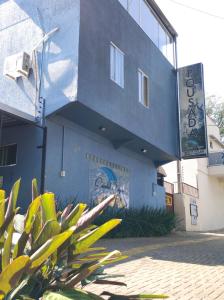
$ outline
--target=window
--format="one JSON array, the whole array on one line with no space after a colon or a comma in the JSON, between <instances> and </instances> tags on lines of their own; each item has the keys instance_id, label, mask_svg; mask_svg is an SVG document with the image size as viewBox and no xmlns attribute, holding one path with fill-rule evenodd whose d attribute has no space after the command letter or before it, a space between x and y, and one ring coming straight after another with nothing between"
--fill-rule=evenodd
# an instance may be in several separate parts
<instances>
[{"instance_id":1,"label":"window","mask_svg":"<svg viewBox=\"0 0 224 300\"><path fill-rule=\"evenodd\" d=\"M141 70L138 70L138 74L139 92L139 102L145 106L145 107L149 107L149 80L148 76L144 74Z\"/></svg>"},{"instance_id":2,"label":"window","mask_svg":"<svg viewBox=\"0 0 224 300\"><path fill-rule=\"evenodd\" d=\"M213 144L211 140L210 143L210 148L213 149Z\"/></svg>"},{"instance_id":3,"label":"window","mask_svg":"<svg viewBox=\"0 0 224 300\"><path fill-rule=\"evenodd\" d=\"M132 17L144 31L149 37L152 41L169 61L173 66L175 62L175 57L174 38L169 32L164 25L151 8L149 4L146 0L119 0L119 1Z\"/></svg>"},{"instance_id":4,"label":"window","mask_svg":"<svg viewBox=\"0 0 224 300\"><path fill-rule=\"evenodd\" d=\"M140 0L136 0L132 1L129 0L128 5L128 10L130 14L137 23L140 24Z\"/></svg>"},{"instance_id":5,"label":"window","mask_svg":"<svg viewBox=\"0 0 224 300\"><path fill-rule=\"evenodd\" d=\"M123 5L126 10L128 9L128 0L119 0L122 5L122 7Z\"/></svg>"},{"instance_id":6,"label":"window","mask_svg":"<svg viewBox=\"0 0 224 300\"><path fill-rule=\"evenodd\" d=\"M111 42L110 49L110 78L120 86L123 88L124 88L124 55L122 51L113 44Z\"/></svg>"},{"instance_id":7,"label":"window","mask_svg":"<svg viewBox=\"0 0 224 300\"><path fill-rule=\"evenodd\" d=\"M11 144L13 145L9 145L1 146L0 149L0 166L9 166L16 165L17 151L17 144Z\"/></svg>"}]
</instances>

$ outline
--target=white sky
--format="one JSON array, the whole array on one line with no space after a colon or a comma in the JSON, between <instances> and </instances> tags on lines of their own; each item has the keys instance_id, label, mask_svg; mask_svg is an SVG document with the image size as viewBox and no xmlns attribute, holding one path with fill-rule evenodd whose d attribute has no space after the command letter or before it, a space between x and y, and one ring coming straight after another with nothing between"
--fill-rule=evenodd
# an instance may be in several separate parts
<instances>
[{"instance_id":1,"label":"white sky","mask_svg":"<svg viewBox=\"0 0 224 300\"><path fill-rule=\"evenodd\" d=\"M177 42L178 48L178 63L179 67L200 62L202 62L204 66L205 88L206 95L215 95L224 97L224 0L175 0L176 2L202 10L218 16L223 17L223 19L215 18L181 6L169 0L155 0L170 22L178 33L178 38Z\"/></svg>"}]
</instances>

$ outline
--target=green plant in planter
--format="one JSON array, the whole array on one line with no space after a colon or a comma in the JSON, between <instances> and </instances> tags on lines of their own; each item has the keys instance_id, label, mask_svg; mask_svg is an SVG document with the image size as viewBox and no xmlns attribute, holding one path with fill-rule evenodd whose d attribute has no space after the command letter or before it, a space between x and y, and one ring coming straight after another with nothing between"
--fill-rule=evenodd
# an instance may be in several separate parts
<instances>
[{"instance_id":1,"label":"green plant in planter","mask_svg":"<svg viewBox=\"0 0 224 300\"><path fill-rule=\"evenodd\" d=\"M106 252L105 248L98 248L93 246L95 242L119 224L121 219L112 219L99 226L92 225L93 220L103 211L114 198L113 194L95 207L88 211L86 204L82 203L77 204L74 208L69 204L62 213L56 210L55 199L53 193L38 194L37 183L34 179L32 183L32 201L29 206L25 216L19 215L16 205L20 186L20 179L14 185L8 199L5 199L5 192L0 189L0 299L41 299L45 300L56 299L62 299L99 300L104 298L80 289L82 283L87 283L94 282L100 279L104 282L110 283L106 275L101 271L102 267L126 258L118 251ZM131 299L135 299L168 298L165 296L161 295L135 295ZM131 298L110 294L106 292L103 294L109 296L111 300L116 299L129 299ZM113 284L122 284L112 281Z\"/></svg>"}]
</instances>

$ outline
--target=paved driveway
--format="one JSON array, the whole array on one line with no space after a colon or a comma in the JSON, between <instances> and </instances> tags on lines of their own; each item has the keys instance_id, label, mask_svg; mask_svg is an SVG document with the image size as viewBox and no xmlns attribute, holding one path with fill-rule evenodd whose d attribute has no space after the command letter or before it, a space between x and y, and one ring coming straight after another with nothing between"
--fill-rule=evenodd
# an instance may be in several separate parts
<instances>
[{"instance_id":1,"label":"paved driveway","mask_svg":"<svg viewBox=\"0 0 224 300\"><path fill-rule=\"evenodd\" d=\"M177 233L165 238L152 238L104 240L100 244L106 246L110 249L116 249L121 250L129 255L129 259L107 269L107 273L125 275L125 278L115 279L127 282L127 287L108 286L96 285L89 286L87 289L95 292L99 294L104 290L110 291L119 294L127 294L142 293L146 292L169 295L171 300L188 300L211 300L215 299L224 300L224 234L220 233L202 234L191 234Z\"/></svg>"}]
</instances>

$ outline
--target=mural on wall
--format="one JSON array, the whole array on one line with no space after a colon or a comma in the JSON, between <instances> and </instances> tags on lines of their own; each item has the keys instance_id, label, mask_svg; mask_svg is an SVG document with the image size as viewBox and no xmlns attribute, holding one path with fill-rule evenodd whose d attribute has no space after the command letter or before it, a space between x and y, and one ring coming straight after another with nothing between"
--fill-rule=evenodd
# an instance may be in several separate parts
<instances>
[{"instance_id":1,"label":"mural on wall","mask_svg":"<svg viewBox=\"0 0 224 300\"><path fill-rule=\"evenodd\" d=\"M87 159L90 160L89 184L90 198L93 204L97 204L99 203L108 196L112 194L116 195L115 201L110 204L119 208L129 207L129 173L127 168L121 166L108 161L97 158L95 155L88 155Z\"/></svg>"}]
</instances>

